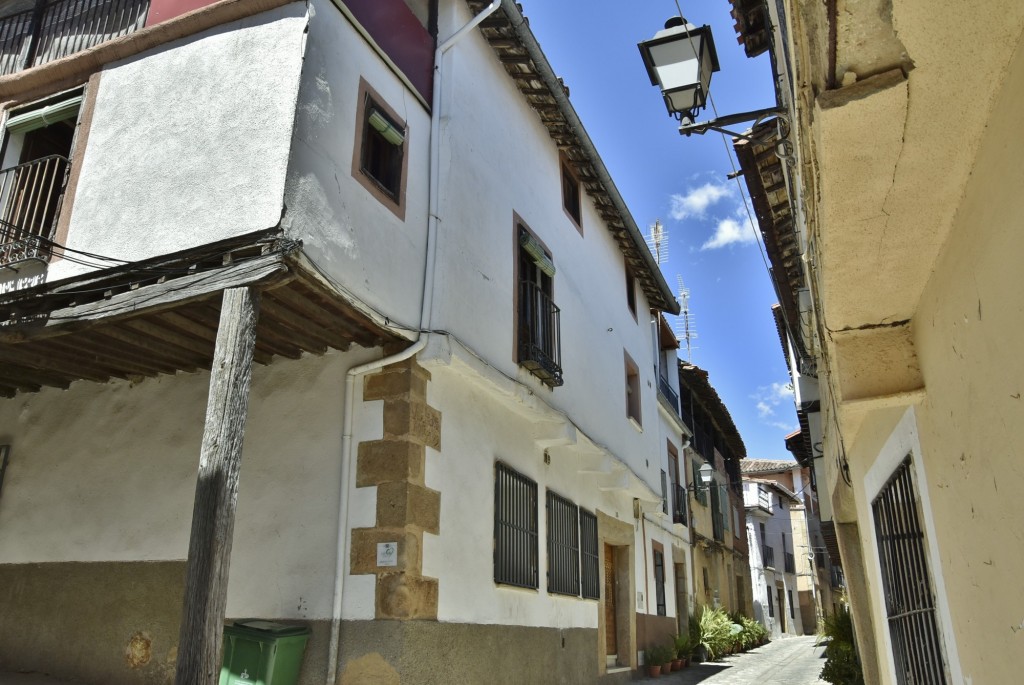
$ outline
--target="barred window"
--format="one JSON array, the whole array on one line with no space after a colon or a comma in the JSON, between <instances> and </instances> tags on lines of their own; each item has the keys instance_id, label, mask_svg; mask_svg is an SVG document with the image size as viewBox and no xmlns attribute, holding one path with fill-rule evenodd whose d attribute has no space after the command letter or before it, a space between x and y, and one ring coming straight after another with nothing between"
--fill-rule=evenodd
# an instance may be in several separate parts
<instances>
[{"instance_id":1,"label":"barred window","mask_svg":"<svg viewBox=\"0 0 1024 685\"><path fill-rule=\"evenodd\" d=\"M582 573L582 597L586 599L600 599L600 588L599 569L600 565L599 544L597 530L597 519L595 515L580 508L581 569Z\"/></svg>"},{"instance_id":2,"label":"barred window","mask_svg":"<svg viewBox=\"0 0 1024 685\"><path fill-rule=\"evenodd\" d=\"M547 494L548 576L548 592L578 596L580 592L580 571L579 510L577 505L549 490Z\"/></svg>"},{"instance_id":3,"label":"barred window","mask_svg":"<svg viewBox=\"0 0 1024 685\"><path fill-rule=\"evenodd\" d=\"M538 525L537 516L538 498L536 482L501 463L497 463L495 471L494 556L494 580L498 583L536 589L538 585Z\"/></svg>"},{"instance_id":4,"label":"barred window","mask_svg":"<svg viewBox=\"0 0 1024 685\"><path fill-rule=\"evenodd\" d=\"M875 525L875 534L881 563L882 589L886 604L886 614L891 638L890 647L895 664L896 682L900 685L915 683L946 683L943 650L925 545L925 536L918 508L918 497L913 477L912 461L909 454L872 502Z\"/></svg>"},{"instance_id":5,"label":"barred window","mask_svg":"<svg viewBox=\"0 0 1024 685\"><path fill-rule=\"evenodd\" d=\"M667 612L665 586L665 568L664 553L656 548L653 552L655 583L656 597L656 611L658 616L666 616Z\"/></svg>"}]
</instances>

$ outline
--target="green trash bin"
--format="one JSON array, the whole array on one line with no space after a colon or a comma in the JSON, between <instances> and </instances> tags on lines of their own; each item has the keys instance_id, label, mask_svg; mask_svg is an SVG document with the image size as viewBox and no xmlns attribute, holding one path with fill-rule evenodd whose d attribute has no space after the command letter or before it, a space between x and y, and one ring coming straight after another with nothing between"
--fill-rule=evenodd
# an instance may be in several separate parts
<instances>
[{"instance_id":1,"label":"green trash bin","mask_svg":"<svg viewBox=\"0 0 1024 685\"><path fill-rule=\"evenodd\" d=\"M309 637L309 628L304 626L293 626L262 620L240 620L224 628L223 661L219 685L293 685L297 682L305 647Z\"/></svg>"}]
</instances>

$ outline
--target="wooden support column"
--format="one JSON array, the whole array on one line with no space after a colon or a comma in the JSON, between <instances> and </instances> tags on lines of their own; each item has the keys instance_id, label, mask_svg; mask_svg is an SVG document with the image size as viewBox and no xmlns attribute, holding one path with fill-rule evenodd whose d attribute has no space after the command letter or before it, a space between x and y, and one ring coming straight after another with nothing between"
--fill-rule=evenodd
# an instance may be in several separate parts
<instances>
[{"instance_id":1,"label":"wooden support column","mask_svg":"<svg viewBox=\"0 0 1024 685\"><path fill-rule=\"evenodd\" d=\"M186 574L176 673L176 685L216 685L220 676L222 637L241 454L249 395L259 304L259 292L250 287L224 290L212 369L196 490Z\"/></svg>"}]
</instances>

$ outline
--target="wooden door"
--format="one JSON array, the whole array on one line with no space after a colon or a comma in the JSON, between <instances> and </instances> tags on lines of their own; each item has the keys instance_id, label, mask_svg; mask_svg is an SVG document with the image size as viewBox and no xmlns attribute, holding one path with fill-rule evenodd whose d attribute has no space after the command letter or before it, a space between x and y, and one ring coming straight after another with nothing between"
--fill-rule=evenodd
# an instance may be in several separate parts
<instances>
[{"instance_id":1,"label":"wooden door","mask_svg":"<svg viewBox=\"0 0 1024 685\"><path fill-rule=\"evenodd\" d=\"M604 583L606 654L611 655L617 655L616 591L615 549L612 545L604 544Z\"/></svg>"}]
</instances>

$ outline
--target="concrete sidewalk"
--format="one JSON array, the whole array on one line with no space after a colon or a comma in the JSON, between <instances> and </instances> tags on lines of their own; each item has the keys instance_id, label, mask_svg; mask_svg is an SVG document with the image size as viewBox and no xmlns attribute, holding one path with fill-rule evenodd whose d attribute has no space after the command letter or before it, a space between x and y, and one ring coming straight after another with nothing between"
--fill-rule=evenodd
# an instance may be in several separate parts
<instances>
[{"instance_id":1,"label":"concrete sidewalk","mask_svg":"<svg viewBox=\"0 0 1024 685\"><path fill-rule=\"evenodd\" d=\"M812 636L778 638L768 644L745 653L725 657L722 661L701 663L682 670L655 678L646 678L633 682L642 683L660 683L664 685L827 685L817 677L824 663L822 656L825 647L816 644L816 638Z\"/></svg>"}]
</instances>

